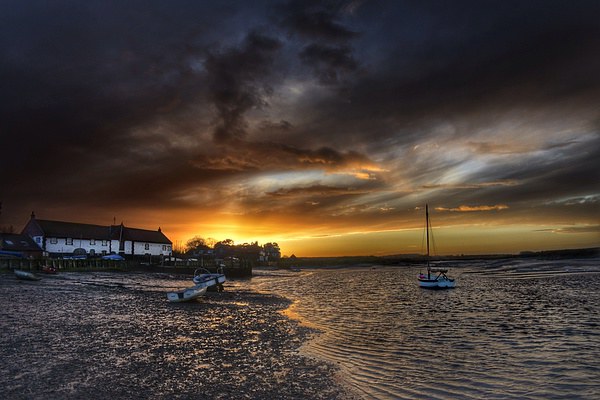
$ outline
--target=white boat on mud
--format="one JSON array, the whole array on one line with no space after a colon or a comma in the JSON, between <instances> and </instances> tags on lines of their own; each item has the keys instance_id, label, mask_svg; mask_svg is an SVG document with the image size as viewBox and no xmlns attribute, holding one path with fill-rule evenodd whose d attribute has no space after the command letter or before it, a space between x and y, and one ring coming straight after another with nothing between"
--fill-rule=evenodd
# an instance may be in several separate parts
<instances>
[{"instance_id":1,"label":"white boat on mud","mask_svg":"<svg viewBox=\"0 0 600 400\"><path fill-rule=\"evenodd\" d=\"M427 249L427 273L419 273L418 278L418 283L421 288L432 289L445 289L454 288L456 283L454 278L449 278L446 274L449 270L440 268L432 268L430 264L430 243L429 239L430 223L428 209L428 205L426 205L426 227Z\"/></svg>"},{"instance_id":2,"label":"white boat on mud","mask_svg":"<svg viewBox=\"0 0 600 400\"><path fill-rule=\"evenodd\" d=\"M213 273L203 268L199 268L195 270L193 279L192 279L196 286L205 287L207 288L215 286L219 292L223 290L223 284L226 280L226 276L223 272L223 268L221 266L217 271L217 273Z\"/></svg>"},{"instance_id":3,"label":"white boat on mud","mask_svg":"<svg viewBox=\"0 0 600 400\"><path fill-rule=\"evenodd\" d=\"M14 272L15 275L18 279L23 280L37 281L41 279L33 273L28 271L19 270L15 269Z\"/></svg>"},{"instance_id":4,"label":"white boat on mud","mask_svg":"<svg viewBox=\"0 0 600 400\"><path fill-rule=\"evenodd\" d=\"M192 287L178 291L170 292L167 293L167 299L171 302L183 302L192 300L196 298L205 294L207 290L207 287L201 287L197 285Z\"/></svg>"}]
</instances>

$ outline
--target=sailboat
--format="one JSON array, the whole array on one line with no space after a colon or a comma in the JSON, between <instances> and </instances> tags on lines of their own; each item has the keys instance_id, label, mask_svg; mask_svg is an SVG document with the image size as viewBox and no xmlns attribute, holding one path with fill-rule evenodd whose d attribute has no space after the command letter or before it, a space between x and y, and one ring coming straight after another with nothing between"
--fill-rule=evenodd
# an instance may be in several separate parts
<instances>
[{"instance_id":1,"label":"sailboat","mask_svg":"<svg viewBox=\"0 0 600 400\"><path fill-rule=\"evenodd\" d=\"M428 205L426 205L426 230L427 252L427 273L419 273L418 278L419 285L421 288L432 289L446 289L455 287L455 281L453 278L449 278L446 274L449 270L440 268L433 268L430 264L430 242L429 238L430 230L430 222L429 218Z\"/></svg>"}]
</instances>

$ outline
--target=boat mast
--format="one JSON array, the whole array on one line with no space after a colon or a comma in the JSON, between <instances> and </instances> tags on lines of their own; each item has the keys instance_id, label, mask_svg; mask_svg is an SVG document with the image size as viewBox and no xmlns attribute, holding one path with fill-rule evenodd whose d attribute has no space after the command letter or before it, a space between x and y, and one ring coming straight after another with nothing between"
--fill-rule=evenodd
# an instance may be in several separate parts
<instances>
[{"instance_id":1,"label":"boat mast","mask_svg":"<svg viewBox=\"0 0 600 400\"><path fill-rule=\"evenodd\" d=\"M429 271L430 265L429 266L430 253L429 234L429 221L428 204L426 204L426 231L427 251L427 266Z\"/></svg>"}]
</instances>

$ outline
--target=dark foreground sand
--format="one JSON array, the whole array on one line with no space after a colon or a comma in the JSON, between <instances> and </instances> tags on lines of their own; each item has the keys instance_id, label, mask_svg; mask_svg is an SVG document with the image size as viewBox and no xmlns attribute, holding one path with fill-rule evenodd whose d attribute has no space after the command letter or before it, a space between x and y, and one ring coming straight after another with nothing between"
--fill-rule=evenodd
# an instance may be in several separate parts
<instances>
[{"instance_id":1,"label":"dark foreground sand","mask_svg":"<svg viewBox=\"0 0 600 400\"><path fill-rule=\"evenodd\" d=\"M175 304L166 302L165 293L170 286L181 286L181 282L173 282L173 277L148 278L140 274L62 274L35 282L18 281L10 273L0 273L0 399L157 399L166 398L189 399L348 399L353 397L336 382L334 366L302 355L298 349L313 332L284 317L280 311L290 305L287 300L269 295L259 294L233 286L223 293L211 293L205 298L194 302Z\"/></svg>"}]
</instances>

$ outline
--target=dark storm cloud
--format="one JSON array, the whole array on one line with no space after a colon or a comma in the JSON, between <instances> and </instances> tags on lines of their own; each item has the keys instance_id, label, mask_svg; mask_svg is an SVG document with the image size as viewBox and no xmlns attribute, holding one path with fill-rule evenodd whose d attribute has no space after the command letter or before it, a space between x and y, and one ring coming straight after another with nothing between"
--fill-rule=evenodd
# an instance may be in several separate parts
<instances>
[{"instance_id":1,"label":"dark storm cloud","mask_svg":"<svg viewBox=\"0 0 600 400\"><path fill-rule=\"evenodd\" d=\"M69 169L79 165L86 153L107 152L106 157L110 157L115 142L120 146L137 145L125 142L124 133L129 129L152 118L157 110L181 96L195 84L188 78L182 57L187 50L177 42L185 36L177 27L167 26L156 13L163 11L155 4L150 4L141 11L132 5L106 6L92 2L67 4L57 2L52 5L38 4L4 4L2 13L7 21L2 28L2 63L0 67L3 83L1 101L2 138L3 146L12 150L1 162L6 166L19 164L23 175L29 178L41 173L52 171L56 174L68 174ZM168 31L169 36L161 36Z\"/></svg>"},{"instance_id":2,"label":"dark storm cloud","mask_svg":"<svg viewBox=\"0 0 600 400\"><path fill-rule=\"evenodd\" d=\"M334 170L341 167L358 164L371 165L373 161L371 161L363 155L353 151L343 153L332 148L324 147L314 150L293 148L285 146L281 146L281 149L294 155L300 163L311 165L316 164L326 167L331 165Z\"/></svg>"},{"instance_id":3,"label":"dark storm cloud","mask_svg":"<svg viewBox=\"0 0 600 400\"><path fill-rule=\"evenodd\" d=\"M361 154L353 151L343 152L327 147L323 147L315 149L304 148L271 142L258 142L236 141L235 146L226 148L210 156L203 156L194 161L194 165L200 170L228 171L233 174L248 171L307 170L314 169L322 169L332 172L372 167L375 165L373 161Z\"/></svg>"},{"instance_id":4,"label":"dark storm cloud","mask_svg":"<svg viewBox=\"0 0 600 400\"><path fill-rule=\"evenodd\" d=\"M218 111L219 122L214 133L214 137L217 142L227 142L233 139L243 139L246 135L246 125L244 117L245 113L252 108L266 106L267 98L272 90L267 80L274 55L282 45L278 40L252 31L248 36L241 47L230 49L222 53L209 53L205 63L209 82L210 99Z\"/></svg>"},{"instance_id":5,"label":"dark storm cloud","mask_svg":"<svg viewBox=\"0 0 600 400\"><path fill-rule=\"evenodd\" d=\"M577 197L588 194L597 193L600 174L597 167L600 156L600 142L596 141L595 143L577 146L574 153L560 155L555 153L544 160L535 160L527 165L523 165L511 171L507 171L507 178L520 178L524 183L508 192L513 201L533 200L544 202L554 198L568 199L570 197ZM502 197L508 197L505 193Z\"/></svg>"},{"instance_id":6,"label":"dark storm cloud","mask_svg":"<svg viewBox=\"0 0 600 400\"><path fill-rule=\"evenodd\" d=\"M314 69L316 75L322 84L339 84L345 72L353 72L357 70L359 64L352 55L352 49L347 46L334 47L315 44L311 44L302 50L300 54L301 61L310 66Z\"/></svg>"},{"instance_id":7,"label":"dark storm cloud","mask_svg":"<svg viewBox=\"0 0 600 400\"><path fill-rule=\"evenodd\" d=\"M371 192L371 188L366 185L363 187L342 187L322 185L312 185L307 187L281 188L275 191L266 193L267 199L271 201L276 205L273 209L279 208L287 212L300 213L305 217L309 217L317 219L324 214L338 212L340 208L346 208L345 203L361 197Z\"/></svg>"},{"instance_id":8,"label":"dark storm cloud","mask_svg":"<svg viewBox=\"0 0 600 400\"><path fill-rule=\"evenodd\" d=\"M359 35L351 30L340 21L340 14L345 11L345 6L351 2L328 1L301 1L292 1L285 5L280 7L282 16L281 17L280 26L292 35L299 35L311 40L342 41L347 41Z\"/></svg>"},{"instance_id":9,"label":"dark storm cloud","mask_svg":"<svg viewBox=\"0 0 600 400\"><path fill-rule=\"evenodd\" d=\"M342 22L348 11L348 6L353 2L292 1L284 6L279 7L282 15L276 18L283 30L293 37L299 37L302 48L298 51L298 56L303 63L309 66L322 84L332 85L341 83L346 72L353 72L357 70L359 63L352 54L353 49L350 45L351 41L361 36L359 32L352 31Z\"/></svg>"},{"instance_id":10,"label":"dark storm cloud","mask_svg":"<svg viewBox=\"0 0 600 400\"><path fill-rule=\"evenodd\" d=\"M596 17L600 12L598 3L587 2L579 8L558 2L507 2L487 4L485 8L469 2L426 2L407 13L404 3L395 3L394 10L372 16L363 35L354 41L356 57L360 57L368 72L351 86L346 102L320 104L318 110L343 124L347 115L353 115L349 129L360 129L366 137L385 138L409 126L419 128L425 119L450 119L466 113L476 114L481 110L493 112L517 106L526 107L551 104L557 101L574 101L584 104L599 98L600 76L594 72L600 65L600 30ZM371 47L378 38L383 51L374 52ZM404 25L413 28L410 32L403 32ZM411 17L410 21L402 19L406 13ZM414 140L409 134L406 141Z\"/></svg>"},{"instance_id":11,"label":"dark storm cloud","mask_svg":"<svg viewBox=\"0 0 600 400\"><path fill-rule=\"evenodd\" d=\"M599 142L590 144L580 144L567 153L563 150L563 154L553 149L544 154L529 155L523 158L517 158L515 162L510 162L488 168L479 172L477 178L483 183L457 186L451 185L427 188L437 190L434 200L448 208L458 208L465 205L511 205L506 214L517 214L523 217L531 218L531 208L544 206L557 217L566 210L565 205L576 202L581 210L580 218L586 212L590 215L596 215L599 211L597 202L589 201L598 195L598 181L600 174L596 171L600 152ZM574 207L568 210L573 213Z\"/></svg>"}]
</instances>

